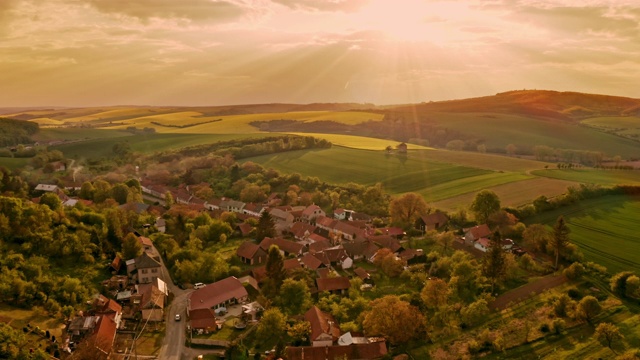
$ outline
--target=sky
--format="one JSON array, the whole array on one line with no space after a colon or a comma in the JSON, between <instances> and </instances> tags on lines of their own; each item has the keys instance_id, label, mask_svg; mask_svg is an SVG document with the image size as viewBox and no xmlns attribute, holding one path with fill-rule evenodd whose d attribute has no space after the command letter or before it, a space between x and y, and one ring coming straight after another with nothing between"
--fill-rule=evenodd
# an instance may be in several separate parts
<instances>
[{"instance_id":1,"label":"sky","mask_svg":"<svg viewBox=\"0 0 640 360\"><path fill-rule=\"evenodd\" d=\"M382 104L403 104L492 95L499 92L524 89L545 89L640 97L640 2L636 0L468 0L446 1L415 0L0 0L0 107L37 106L172 105L183 106L270 103L350 102Z\"/></svg>"}]
</instances>

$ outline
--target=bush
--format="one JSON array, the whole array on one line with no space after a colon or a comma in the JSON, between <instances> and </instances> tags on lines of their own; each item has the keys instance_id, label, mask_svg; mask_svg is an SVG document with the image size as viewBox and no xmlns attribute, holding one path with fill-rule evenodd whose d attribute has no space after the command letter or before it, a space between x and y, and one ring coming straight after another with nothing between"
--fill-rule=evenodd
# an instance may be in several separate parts
<instances>
[{"instance_id":1,"label":"bush","mask_svg":"<svg viewBox=\"0 0 640 360\"><path fill-rule=\"evenodd\" d=\"M574 263L564 270L563 273L566 277L572 280L576 280L578 279L584 274L585 270L584 266L580 263L578 262L574 262Z\"/></svg>"},{"instance_id":2,"label":"bush","mask_svg":"<svg viewBox=\"0 0 640 360\"><path fill-rule=\"evenodd\" d=\"M582 298L583 295L582 294L577 288L573 287L567 290L567 294L570 298L574 300L578 300Z\"/></svg>"},{"instance_id":3,"label":"bush","mask_svg":"<svg viewBox=\"0 0 640 360\"><path fill-rule=\"evenodd\" d=\"M565 321L562 319L555 319L552 323L552 330L555 334L559 335L565 328Z\"/></svg>"},{"instance_id":4,"label":"bush","mask_svg":"<svg viewBox=\"0 0 640 360\"><path fill-rule=\"evenodd\" d=\"M543 333L547 333L551 331L549 324L545 322L540 325L539 330Z\"/></svg>"}]
</instances>

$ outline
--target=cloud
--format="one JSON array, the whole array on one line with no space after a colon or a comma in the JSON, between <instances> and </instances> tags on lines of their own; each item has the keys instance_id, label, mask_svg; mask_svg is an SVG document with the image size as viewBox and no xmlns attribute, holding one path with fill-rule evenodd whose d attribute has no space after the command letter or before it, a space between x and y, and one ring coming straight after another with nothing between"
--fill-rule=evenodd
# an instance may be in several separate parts
<instances>
[{"instance_id":1,"label":"cloud","mask_svg":"<svg viewBox=\"0 0 640 360\"><path fill-rule=\"evenodd\" d=\"M306 11L341 12L352 12L356 11L369 2L369 0L326 0L322 1L312 0L271 0L274 2L285 6L294 9Z\"/></svg>"},{"instance_id":2,"label":"cloud","mask_svg":"<svg viewBox=\"0 0 640 360\"><path fill-rule=\"evenodd\" d=\"M152 18L176 18L187 19L197 21L209 21L226 22L237 18L243 15L245 11L242 7L229 1L219 0L108 0L86 0L93 6L102 12L123 14L129 16L145 20Z\"/></svg>"}]
</instances>

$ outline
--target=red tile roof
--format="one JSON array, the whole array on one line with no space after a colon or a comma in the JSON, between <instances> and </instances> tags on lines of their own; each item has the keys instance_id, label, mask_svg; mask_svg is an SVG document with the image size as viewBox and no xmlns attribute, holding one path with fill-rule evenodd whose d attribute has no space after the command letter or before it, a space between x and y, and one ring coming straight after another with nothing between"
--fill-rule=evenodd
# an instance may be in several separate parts
<instances>
[{"instance_id":1,"label":"red tile roof","mask_svg":"<svg viewBox=\"0 0 640 360\"><path fill-rule=\"evenodd\" d=\"M351 285L349 281L349 278L345 277L336 277L334 278L316 279L317 285L319 291L329 291L344 290L349 289Z\"/></svg>"},{"instance_id":2,"label":"red tile roof","mask_svg":"<svg viewBox=\"0 0 640 360\"><path fill-rule=\"evenodd\" d=\"M318 268L322 265L323 265L323 262L313 255L311 254L307 254L301 258L301 262L308 268L314 270Z\"/></svg>"},{"instance_id":3,"label":"red tile roof","mask_svg":"<svg viewBox=\"0 0 640 360\"><path fill-rule=\"evenodd\" d=\"M117 326L114 320L107 316L101 316L99 322L95 328L96 342L96 347L100 350L106 353L110 353L112 349L113 343L115 339L116 331Z\"/></svg>"},{"instance_id":4,"label":"red tile roof","mask_svg":"<svg viewBox=\"0 0 640 360\"><path fill-rule=\"evenodd\" d=\"M244 241L238 248L236 252L237 255L241 257L249 259L253 259L257 252L263 252L263 251L260 246L256 244L251 241Z\"/></svg>"},{"instance_id":5,"label":"red tile roof","mask_svg":"<svg viewBox=\"0 0 640 360\"><path fill-rule=\"evenodd\" d=\"M200 289L193 291L189 296L189 301L190 309L207 308L212 308L227 301L234 299L239 300L248 296L247 291L237 278L233 277L230 277L208 285Z\"/></svg>"},{"instance_id":6,"label":"red tile roof","mask_svg":"<svg viewBox=\"0 0 640 360\"><path fill-rule=\"evenodd\" d=\"M291 241L280 238L273 238L265 237L260 243L260 247L267 252L271 245L276 245L282 251L288 254L301 254L304 248L304 245Z\"/></svg>"},{"instance_id":7,"label":"red tile roof","mask_svg":"<svg viewBox=\"0 0 640 360\"><path fill-rule=\"evenodd\" d=\"M469 229L468 229L467 233L469 233L473 236L474 240L481 239L479 238L485 237L489 237L492 233L488 226L486 224L482 224Z\"/></svg>"},{"instance_id":8,"label":"red tile roof","mask_svg":"<svg viewBox=\"0 0 640 360\"><path fill-rule=\"evenodd\" d=\"M214 329L217 327L216 323L216 319L214 310L210 309L194 309L189 312L189 316L191 327L195 329Z\"/></svg>"},{"instance_id":9,"label":"red tile roof","mask_svg":"<svg viewBox=\"0 0 640 360\"><path fill-rule=\"evenodd\" d=\"M334 342L341 336L339 325L335 320L331 314L323 312L316 306L312 306L305 314L304 317L306 321L310 322L311 326L311 341L313 341L323 334L327 334L332 336Z\"/></svg>"},{"instance_id":10,"label":"red tile roof","mask_svg":"<svg viewBox=\"0 0 640 360\"><path fill-rule=\"evenodd\" d=\"M383 358L388 352L385 341L380 341L363 344L353 344L345 346L313 347L314 346L300 347L286 347L286 356L288 360L330 360L345 359L373 360Z\"/></svg>"}]
</instances>

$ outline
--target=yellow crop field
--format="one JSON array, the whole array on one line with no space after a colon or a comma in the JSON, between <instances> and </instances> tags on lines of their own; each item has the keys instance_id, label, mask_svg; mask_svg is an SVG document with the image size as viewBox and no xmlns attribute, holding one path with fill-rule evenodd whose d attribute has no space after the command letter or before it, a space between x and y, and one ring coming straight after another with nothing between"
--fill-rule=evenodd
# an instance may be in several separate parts
<instances>
[{"instance_id":1,"label":"yellow crop field","mask_svg":"<svg viewBox=\"0 0 640 360\"><path fill-rule=\"evenodd\" d=\"M40 118L36 118L28 121L34 122L38 124L42 127L51 126L58 126L63 124L64 122L62 121L44 117Z\"/></svg>"},{"instance_id":2,"label":"yellow crop field","mask_svg":"<svg viewBox=\"0 0 640 360\"><path fill-rule=\"evenodd\" d=\"M358 136L335 134L309 133L290 133L292 134L302 136L311 136L322 139L325 139L335 145L340 146L357 149L370 150L377 150L381 151L385 150L387 146L391 146L393 148L401 142L393 140L389 140ZM419 145L408 144L408 150L424 150L430 148Z\"/></svg>"}]
</instances>

